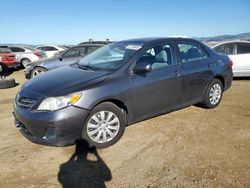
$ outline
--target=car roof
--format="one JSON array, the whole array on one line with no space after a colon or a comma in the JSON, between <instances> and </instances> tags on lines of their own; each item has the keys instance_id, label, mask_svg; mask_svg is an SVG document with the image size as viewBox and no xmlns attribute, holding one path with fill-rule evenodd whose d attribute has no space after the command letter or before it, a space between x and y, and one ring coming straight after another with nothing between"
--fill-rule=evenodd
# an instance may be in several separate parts
<instances>
[{"instance_id":1,"label":"car roof","mask_svg":"<svg viewBox=\"0 0 250 188\"><path fill-rule=\"evenodd\" d=\"M131 41L136 42L141 42L146 43L158 41L165 40L180 40L184 41L182 40L187 41L196 41L196 42L198 41L190 38L176 37L148 37L146 38L139 38L131 39L120 41L121 42L129 42L129 41L133 42Z\"/></svg>"},{"instance_id":2,"label":"car roof","mask_svg":"<svg viewBox=\"0 0 250 188\"><path fill-rule=\"evenodd\" d=\"M34 47L30 45L31 46L27 45L19 45L21 44L13 45L15 44L11 44L7 46L9 47L13 47L26 48L34 48Z\"/></svg>"},{"instance_id":3,"label":"car roof","mask_svg":"<svg viewBox=\"0 0 250 188\"><path fill-rule=\"evenodd\" d=\"M100 46L101 47L105 45L106 44L80 44L72 47L78 47L79 46L83 47L92 46L98 46L99 47Z\"/></svg>"},{"instance_id":4,"label":"car roof","mask_svg":"<svg viewBox=\"0 0 250 188\"><path fill-rule=\"evenodd\" d=\"M234 41L225 41L219 42L213 45L211 45L211 48L214 48L218 46L223 44L234 43L246 43L250 44L250 41L236 40L232 40Z\"/></svg>"},{"instance_id":5,"label":"car roof","mask_svg":"<svg viewBox=\"0 0 250 188\"><path fill-rule=\"evenodd\" d=\"M114 41L107 40L105 41L87 41L79 43L78 45L89 44L104 44L102 45L111 43Z\"/></svg>"}]
</instances>

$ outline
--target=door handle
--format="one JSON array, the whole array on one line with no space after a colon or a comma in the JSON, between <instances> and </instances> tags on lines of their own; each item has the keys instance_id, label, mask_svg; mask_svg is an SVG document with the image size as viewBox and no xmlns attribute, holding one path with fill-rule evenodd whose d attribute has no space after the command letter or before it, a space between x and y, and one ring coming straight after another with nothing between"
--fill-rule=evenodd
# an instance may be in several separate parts
<instances>
[{"instance_id":1,"label":"door handle","mask_svg":"<svg viewBox=\"0 0 250 188\"><path fill-rule=\"evenodd\" d=\"M213 66L210 62L208 65L208 68L212 69L213 67Z\"/></svg>"},{"instance_id":2,"label":"door handle","mask_svg":"<svg viewBox=\"0 0 250 188\"><path fill-rule=\"evenodd\" d=\"M177 70L176 69L174 73L176 74L174 75L178 77L181 76L181 73Z\"/></svg>"}]
</instances>

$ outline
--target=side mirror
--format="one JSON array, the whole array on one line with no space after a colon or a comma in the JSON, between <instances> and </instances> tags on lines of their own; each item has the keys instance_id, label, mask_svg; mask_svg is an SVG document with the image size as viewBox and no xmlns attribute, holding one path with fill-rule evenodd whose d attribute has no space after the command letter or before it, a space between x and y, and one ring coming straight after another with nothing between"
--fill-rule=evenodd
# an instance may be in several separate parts
<instances>
[{"instance_id":1,"label":"side mirror","mask_svg":"<svg viewBox=\"0 0 250 188\"><path fill-rule=\"evenodd\" d=\"M62 55L58 55L60 56L58 57L61 62L63 60L63 56Z\"/></svg>"},{"instance_id":2,"label":"side mirror","mask_svg":"<svg viewBox=\"0 0 250 188\"><path fill-rule=\"evenodd\" d=\"M151 63L143 61L138 61L136 64L136 65L133 70L133 71L135 74L139 74L149 72L152 70L152 66Z\"/></svg>"}]
</instances>

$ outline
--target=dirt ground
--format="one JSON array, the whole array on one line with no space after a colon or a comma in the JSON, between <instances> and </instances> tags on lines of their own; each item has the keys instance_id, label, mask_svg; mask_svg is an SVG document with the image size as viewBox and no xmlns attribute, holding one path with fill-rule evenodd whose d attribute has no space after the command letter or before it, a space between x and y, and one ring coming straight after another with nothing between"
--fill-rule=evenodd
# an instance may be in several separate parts
<instances>
[{"instance_id":1,"label":"dirt ground","mask_svg":"<svg viewBox=\"0 0 250 188\"><path fill-rule=\"evenodd\" d=\"M225 93L221 103L216 109L208 110L193 106L171 113L129 126L121 140L113 146L105 149L86 149L86 145L82 143L67 147L50 147L34 144L24 138L14 126L12 114L14 96L25 81L23 70L19 70L10 75L15 78L19 85L13 88L0 90L0 187L69 187L168 187L250 187L250 79L234 80L231 88Z\"/></svg>"}]
</instances>

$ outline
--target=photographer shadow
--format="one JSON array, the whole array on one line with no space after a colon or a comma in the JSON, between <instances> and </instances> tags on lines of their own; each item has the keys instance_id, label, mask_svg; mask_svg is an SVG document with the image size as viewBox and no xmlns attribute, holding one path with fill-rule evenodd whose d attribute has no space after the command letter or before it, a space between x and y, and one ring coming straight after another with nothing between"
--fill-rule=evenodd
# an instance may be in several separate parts
<instances>
[{"instance_id":1,"label":"photographer shadow","mask_svg":"<svg viewBox=\"0 0 250 188\"><path fill-rule=\"evenodd\" d=\"M58 174L58 180L62 185L63 188L67 188L96 187L100 188L105 187L105 182L111 180L112 176L109 168L101 158L97 152L96 148L90 148L86 141L81 141L76 144L75 152L67 162L60 165L60 170ZM88 159L90 155L91 159Z\"/></svg>"}]
</instances>

